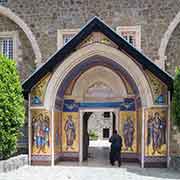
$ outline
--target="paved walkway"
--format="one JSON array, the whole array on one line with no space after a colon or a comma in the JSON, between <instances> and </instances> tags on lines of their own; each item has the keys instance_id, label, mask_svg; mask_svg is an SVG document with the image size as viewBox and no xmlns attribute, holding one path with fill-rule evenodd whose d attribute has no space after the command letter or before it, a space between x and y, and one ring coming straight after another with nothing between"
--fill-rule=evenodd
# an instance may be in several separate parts
<instances>
[{"instance_id":1,"label":"paved walkway","mask_svg":"<svg viewBox=\"0 0 180 180\"><path fill-rule=\"evenodd\" d=\"M80 164L77 162L61 162L57 165L53 167L33 166L26 166L14 171L6 173L0 173L0 180L163 180L180 180L180 172L176 172L168 169L151 169L153 168L144 169L140 168L138 164L127 164L123 163L120 169L118 166L113 167L109 165L108 155L109 151L108 147L101 146L95 147L91 146L89 150L90 155L89 160Z\"/></svg>"},{"instance_id":2,"label":"paved walkway","mask_svg":"<svg viewBox=\"0 0 180 180\"><path fill-rule=\"evenodd\" d=\"M100 168L102 167L86 167L58 166L53 167L31 166L26 166L14 171L7 173L1 173L0 176L0 180L180 180L180 173L175 172L165 169L142 169L138 167L132 166L128 167L124 165L120 168L116 167L112 168L106 167Z\"/></svg>"}]
</instances>

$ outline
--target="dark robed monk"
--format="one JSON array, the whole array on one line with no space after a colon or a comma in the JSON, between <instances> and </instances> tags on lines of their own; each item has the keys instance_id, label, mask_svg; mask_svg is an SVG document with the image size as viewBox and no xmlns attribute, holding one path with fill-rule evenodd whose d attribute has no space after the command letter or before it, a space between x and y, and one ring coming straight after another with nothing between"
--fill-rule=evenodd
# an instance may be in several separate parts
<instances>
[{"instance_id":1,"label":"dark robed monk","mask_svg":"<svg viewBox=\"0 0 180 180\"><path fill-rule=\"evenodd\" d=\"M122 139L120 135L118 135L117 130L114 130L113 134L109 140L109 142L111 142L110 158L110 161L111 165L114 165L114 162L117 161L118 161L119 168L121 165L121 151L122 143Z\"/></svg>"}]
</instances>

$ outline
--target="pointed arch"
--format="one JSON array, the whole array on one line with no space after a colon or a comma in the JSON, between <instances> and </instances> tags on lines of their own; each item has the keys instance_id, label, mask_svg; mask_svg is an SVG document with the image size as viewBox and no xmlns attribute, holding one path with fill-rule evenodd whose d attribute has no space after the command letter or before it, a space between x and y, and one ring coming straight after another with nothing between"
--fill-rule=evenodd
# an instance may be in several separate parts
<instances>
[{"instance_id":1,"label":"pointed arch","mask_svg":"<svg viewBox=\"0 0 180 180\"><path fill-rule=\"evenodd\" d=\"M108 47L106 45L98 44L94 44L87 46L75 52L71 55L57 68L52 77L48 85L45 96L45 102L44 104L47 109L54 109L55 107L55 102L57 93L59 88L62 84L63 81L73 68L77 66L80 63L84 61L88 58L97 55L108 58L117 63L129 72L129 73L134 80L138 88L140 97L141 97L142 105L144 107L151 107L153 104L153 100L150 87L147 81L145 76L139 67L128 56L114 48L110 47L106 48Z\"/></svg>"}]
</instances>

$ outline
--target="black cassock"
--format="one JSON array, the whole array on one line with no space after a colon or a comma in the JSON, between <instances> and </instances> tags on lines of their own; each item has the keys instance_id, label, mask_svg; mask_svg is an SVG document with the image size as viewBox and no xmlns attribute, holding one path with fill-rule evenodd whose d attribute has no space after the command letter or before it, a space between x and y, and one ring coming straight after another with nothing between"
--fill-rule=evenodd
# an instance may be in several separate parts
<instances>
[{"instance_id":1,"label":"black cassock","mask_svg":"<svg viewBox=\"0 0 180 180\"><path fill-rule=\"evenodd\" d=\"M115 161L118 161L119 165L121 165L121 154L122 140L121 136L117 135L119 134L115 134L112 136L111 137L109 141L111 142L110 158L111 165L112 163L113 165Z\"/></svg>"}]
</instances>

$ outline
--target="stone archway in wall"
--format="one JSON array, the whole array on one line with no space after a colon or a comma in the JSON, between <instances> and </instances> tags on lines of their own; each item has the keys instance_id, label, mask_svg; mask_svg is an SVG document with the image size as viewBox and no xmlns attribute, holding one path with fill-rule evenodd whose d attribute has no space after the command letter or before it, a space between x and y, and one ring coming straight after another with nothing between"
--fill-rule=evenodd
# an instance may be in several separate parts
<instances>
[{"instance_id":1,"label":"stone archway in wall","mask_svg":"<svg viewBox=\"0 0 180 180\"><path fill-rule=\"evenodd\" d=\"M26 23L19 17L13 12L8 8L0 5L0 14L1 14L6 17L7 17L19 26L23 31L26 35L30 42L35 55L35 62L37 65L37 66L41 64L42 57L41 54L39 46L35 37L33 33Z\"/></svg>"},{"instance_id":2,"label":"stone archway in wall","mask_svg":"<svg viewBox=\"0 0 180 180\"><path fill-rule=\"evenodd\" d=\"M52 122L53 134L56 130L54 125L56 124L53 113L55 115L57 110L58 112L58 108L61 108L60 113L62 113L62 106L64 92L67 86L67 81L69 76L76 77L74 73L78 70L76 69L80 64L86 69L90 63L95 59L101 58L97 61L100 62L101 60L101 65L106 65L110 62L112 62L114 68L118 71L119 70L115 68L118 66L125 70L128 74L124 74L124 78L127 75L132 78L130 80L134 87L134 91L139 99L140 98L142 108L143 107L151 107L153 104L153 100L151 90L144 74L137 64L125 54L121 52L116 49L109 47L108 46L108 50L105 45L99 44L93 44L78 50L68 57L56 70L53 74L51 79L48 85L45 96L45 108L52 112ZM52 152L56 153L52 153L52 165L55 161L58 156L55 151L54 143L54 139L52 139ZM138 158L143 161L144 147L138 147L142 150ZM80 158L80 156L75 153L70 153L70 156ZM77 113L74 118L81 119L81 114ZM61 116L62 120L63 119L67 118L67 114L66 116ZM81 144L79 147L79 155L81 151ZM140 111L140 120L143 116ZM142 145L144 141L144 138L141 139ZM56 107L56 104L60 105L61 107ZM78 86L78 80L77 83L74 87ZM102 59L107 60L103 62ZM141 133L145 132L140 130ZM78 127L81 129L81 125ZM143 137L143 133L142 135L141 137ZM57 96L58 93L58 98Z\"/></svg>"},{"instance_id":3,"label":"stone archway in wall","mask_svg":"<svg viewBox=\"0 0 180 180\"><path fill-rule=\"evenodd\" d=\"M166 50L171 37L176 28L180 22L180 12L177 13L177 14L171 22L168 27L166 31L163 36L162 40L161 41L160 47L158 52L159 56L159 61L161 62L159 62L162 69L165 70L165 62L167 58L166 55Z\"/></svg>"},{"instance_id":4,"label":"stone archway in wall","mask_svg":"<svg viewBox=\"0 0 180 180\"><path fill-rule=\"evenodd\" d=\"M85 148L82 144L86 144L84 138L86 134L87 130L83 129L87 126L82 117L84 113L88 112L92 112L96 113L101 112L114 112L116 117L116 127L122 135L123 131L123 125L126 121L129 116L132 120L134 128L134 140L132 146L132 150L123 146L123 159L127 158L132 161L138 161L138 157L140 156L140 149L138 149L136 139L138 131L141 131L140 127L138 124L141 120L137 121L137 119L142 119L136 117L141 114L137 110L141 108L138 89L133 80L128 73L124 72L119 65L115 64L109 59L99 56L94 56L87 59L83 62L78 65L69 72L68 77L64 80L62 84L59 88L56 97L54 112L61 114L61 123L62 141L61 139L62 145L62 151L59 155L60 160L79 160L80 162L83 160L82 155ZM73 142L71 146L68 145L66 130L66 123L70 120L68 119L72 119L74 123L74 127L76 130L76 137ZM116 76L120 74L127 80L125 84L120 77ZM129 94L129 92L126 88L127 82L131 90ZM108 160L108 153L106 153L106 158L103 160ZM95 82L90 76L90 75L94 75ZM57 119L55 119L53 124L57 124ZM117 75L113 68L116 67ZM131 152L131 156L127 154ZM54 126L56 133L56 126ZM95 152L98 150L94 148ZM80 71L80 77L78 76ZM102 77L103 74L106 77ZM103 123L100 121L97 123Z\"/></svg>"}]
</instances>

